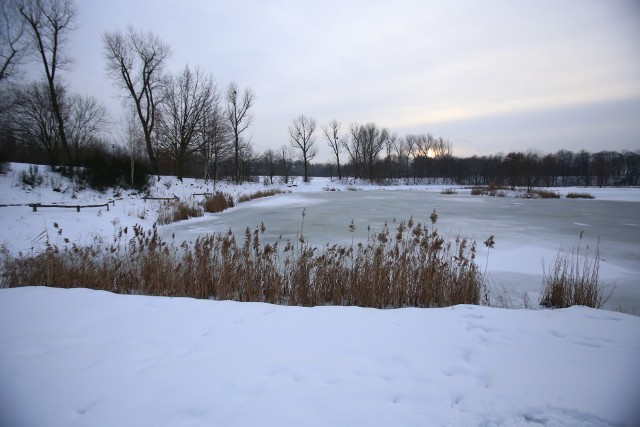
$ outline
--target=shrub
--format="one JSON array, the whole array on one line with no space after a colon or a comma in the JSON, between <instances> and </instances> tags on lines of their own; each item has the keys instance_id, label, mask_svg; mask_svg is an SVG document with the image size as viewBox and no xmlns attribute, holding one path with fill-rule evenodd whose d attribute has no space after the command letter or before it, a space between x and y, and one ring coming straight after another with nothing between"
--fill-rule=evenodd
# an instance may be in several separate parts
<instances>
[{"instance_id":1,"label":"shrub","mask_svg":"<svg viewBox=\"0 0 640 427\"><path fill-rule=\"evenodd\" d=\"M22 184L26 186L36 187L41 185L44 180L44 176L40 173L38 165L29 165L28 169L20 171L19 178Z\"/></svg>"},{"instance_id":2,"label":"shrub","mask_svg":"<svg viewBox=\"0 0 640 427\"><path fill-rule=\"evenodd\" d=\"M484 194L484 189L481 187L475 186L471 188L471 195L480 195Z\"/></svg>"},{"instance_id":3,"label":"shrub","mask_svg":"<svg viewBox=\"0 0 640 427\"><path fill-rule=\"evenodd\" d=\"M559 252L553 264L548 271L543 272L543 283L539 304L549 307L563 308L575 305L583 305L599 309L608 299L613 289L606 295L605 287L599 280L599 265L600 261L598 244L592 256L582 253L580 243L569 253ZM581 233L580 240L583 238Z\"/></svg>"},{"instance_id":4,"label":"shrub","mask_svg":"<svg viewBox=\"0 0 640 427\"><path fill-rule=\"evenodd\" d=\"M591 194L587 193L583 193L571 192L566 195L566 198L576 199L580 198L581 199L595 199L595 197Z\"/></svg>"},{"instance_id":5,"label":"shrub","mask_svg":"<svg viewBox=\"0 0 640 427\"><path fill-rule=\"evenodd\" d=\"M452 195L457 194L457 190L453 188L446 188L441 191L441 194L448 195Z\"/></svg>"},{"instance_id":6,"label":"shrub","mask_svg":"<svg viewBox=\"0 0 640 427\"><path fill-rule=\"evenodd\" d=\"M204 201L202 203L205 212L214 213L221 212L226 209L234 206L233 196L221 192L217 192L210 196L206 196Z\"/></svg>"},{"instance_id":7,"label":"shrub","mask_svg":"<svg viewBox=\"0 0 640 427\"><path fill-rule=\"evenodd\" d=\"M158 214L158 223L162 225L172 223L191 218L203 216L202 208L196 204L179 201L170 201L162 204Z\"/></svg>"},{"instance_id":8,"label":"shrub","mask_svg":"<svg viewBox=\"0 0 640 427\"><path fill-rule=\"evenodd\" d=\"M86 152L84 162L87 167L80 172L80 177L88 186L99 191L104 191L109 188L113 188L119 186L143 191L148 187L149 183L148 179L151 172L149 167L146 163L135 160L134 167L134 181L132 185L131 180L131 168L129 156L122 154L113 154L103 146L96 146Z\"/></svg>"},{"instance_id":9,"label":"shrub","mask_svg":"<svg viewBox=\"0 0 640 427\"><path fill-rule=\"evenodd\" d=\"M484 280L475 261L476 243L460 237L451 242L439 234L435 226L437 215L433 212L430 225L417 223L412 219L399 223L394 231L385 226L379 233L371 233L367 242L349 246L327 245L320 248L310 246L301 235L296 241L265 243L260 240L266 228L262 224L253 230L247 228L243 238L237 238L231 232L200 237L193 243L166 243L159 237L156 226L146 232L139 226L134 226L130 236L127 228L121 229L110 245L97 241L89 247L47 245L46 251L14 256L7 251L2 252L2 286L43 285L61 287L87 287L121 293L211 298L241 301L255 301L289 305L354 305L379 308L412 307L438 307L464 303L477 304L487 298Z\"/></svg>"}]
</instances>

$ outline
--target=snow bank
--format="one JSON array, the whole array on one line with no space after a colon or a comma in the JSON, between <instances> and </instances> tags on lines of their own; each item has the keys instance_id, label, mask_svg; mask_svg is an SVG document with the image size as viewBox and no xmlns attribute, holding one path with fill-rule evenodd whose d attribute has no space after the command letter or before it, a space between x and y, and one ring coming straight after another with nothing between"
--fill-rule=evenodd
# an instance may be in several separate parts
<instances>
[{"instance_id":1,"label":"snow bank","mask_svg":"<svg viewBox=\"0 0 640 427\"><path fill-rule=\"evenodd\" d=\"M638 402L640 394L640 317L579 307L561 310L508 310L474 306L458 306L442 309L414 309L382 310L341 307L298 308L258 304L119 295L81 289L20 288L0 290L0 415L3 425L42 426L96 426L399 425L582 425L640 425Z\"/></svg>"}]
</instances>

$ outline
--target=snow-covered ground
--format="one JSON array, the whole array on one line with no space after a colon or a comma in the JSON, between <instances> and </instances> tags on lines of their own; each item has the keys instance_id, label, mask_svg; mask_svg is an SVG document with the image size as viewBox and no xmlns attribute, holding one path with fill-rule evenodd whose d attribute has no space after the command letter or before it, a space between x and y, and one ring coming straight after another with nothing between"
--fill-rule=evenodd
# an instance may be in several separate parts
<instances>
[{"instance_id":1,"label":"snow-covered ground","mask_svg":"<svg viewBox=\"0 0 640 427\"><path fill-rule=\"evenodd\" d=\"M0 426L89 426L330 425L543 425L551 426L640 425L640 317L581 307L559 310L528 310L465 306L442 309L377 310L348 307L283 307L261 304L119 295L80 289L21 288L0 290ZM10 173L0 176L0 205L21 205L0 207L0 244L11 251L39 250L47 242L89 244L97 239L110 241L116 228L139 224L148 229L155 222L161 202L142 199L142 194L77 191L74 184L40 167L45 182L32 189L21 185L18 175L27 165L12 164ZM196 194L213 190L212 184L185 178L184 183L165 177L151 186L149 196L199 200ZM640 188L561 188L555 192L589 192L599 200L640 202ZM311 183L275 187L296 193L355 190L356 185L315 178ZM65 209L43 208L33 213L26 203L98 204L118 198L110 208ZM419 190L439 193L445 186L385 186L357 185L363 191ZM238 186L219 184L217 189L237 196L266 188L260 183ZM284 210L293 197L283 196L259 203L280 205ZM503 254L490 258L495 270L512 261Z\"/></svg>"},{"instance_id":2,"label":"snow-covered ground","mask_svg":"<svg viewBox=\"0 0 640 427\"><path fill-rule=\"evenodd\" d=\"M581 307L558 310L511 310L463 305L440 309L375 310L350 307L286 307L261 304L118 295L81 289L20 288L0 290L0 424L10 426L322 426L382 425L428 426L592 426L639 426L640 417L640 317Z\"/></svg>"}]
</instances>

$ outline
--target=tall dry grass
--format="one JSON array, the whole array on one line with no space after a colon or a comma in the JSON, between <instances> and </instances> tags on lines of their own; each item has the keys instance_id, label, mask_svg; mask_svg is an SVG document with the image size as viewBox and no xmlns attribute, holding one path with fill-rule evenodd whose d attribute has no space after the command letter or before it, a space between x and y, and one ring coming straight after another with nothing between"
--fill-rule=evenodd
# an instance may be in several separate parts
<instances>
[{"instance_id":1,"label":"tall dry grass","mask_svg":"<svg viewBox=\"0 0 640 427\"><path fill-rule=\"evenodd\" d=\"M216 213L221 212L229 208L234 207L234 203L233 196L225 193L220 192L216 192L211 195L206 196L203 202L202 201L202 206L206 212L212 213Z\"/></svg>"},{"instance_id":2,"label":"tall dry grass","mask_svg":"<svg viewBox=\"0 0 640 427\"><path fill-rule=\"evenodd\" d=\"M271 189L267 190L263 190L254 192L249 194L244 194L238 197L238 203L246 202L254 199L267 197L275 195L284 193L284 191L277 189Z\"/></svg>"},{"instance_id":3,"label":"tall dry grass","mask_svg":"<svg viewBox=\"0 0 640 427\"><path fill-rule=\"evenodd\" d=\"M382 308L412 307L439 307L462 303L475 304L488 301L487 291L482 274L475 262L476 243L460 237L451 241L438 233L435 227L437 216L434 210L429 223L418 223L412 219L399 223L394 230L385 225L380 232L370 232L368 241L349 246L336 245L310 246L302 234L294 241L263 242L264 225L246 231L239 239L231 232L200 237L193 244L162 241L155 226L146 232L139 226L121 229L109 245L97 242L89 247L48 245L42 253L14 255L5 250L2 254L2 287L42 285L66 288L84 287L128 294L179 296L225 300L266 302L277 304L310 306L323 305L351 305Z\"/></svg>"},{"instance_id":4,"label":"tall dry grass","mask_svg":"<svg viewBox=\"0 0 640 427\"><path fill-rule=\"evenodd\" d=\"M203 209L197 204L191 202L179 200L170 200L162 203L158 211L158 223L164 225L192 218L203 216Z\"/></svg>"},{"instance_id":5,"label":"tall dry grass","mask_svg":"<svg viewBox=\"0 0 640 427\"><path fill-rule=\"evenodd\" d=\"M600 281L599 276L600 257L598 244L592 254L584 252L581 246L583 235L581 232L579 243L569 252L559 252L554 262L547 271L543 272L543 284L539 304L549 307L563 308L575 305L582 305L600 309L613 292L613 288L607 291L607 286Z\"/></svg>"}]
</instances>

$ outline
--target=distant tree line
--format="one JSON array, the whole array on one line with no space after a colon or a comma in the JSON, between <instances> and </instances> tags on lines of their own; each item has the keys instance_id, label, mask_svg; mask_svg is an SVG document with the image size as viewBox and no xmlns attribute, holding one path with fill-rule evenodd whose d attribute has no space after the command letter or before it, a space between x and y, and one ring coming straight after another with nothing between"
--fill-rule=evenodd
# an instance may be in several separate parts
<instances>
[{"instance_id":1,"label":"distant tree line","mask_svg":"<svg viewBox=\"0 0 640 427\"><path fill-rule=\"evenodd\" d=\"M71 92L61 74L71 66L66 43L76 27L77 10L74 0L3 0L0 9L0 160L47 164L72 174L79 169L92 174L91 182L101 187L112 185L142 185L149 174L201 178L214 181L223 178L237 183L263 176L266 184L278 179L287 182L299 175L306 183L312 175L359 179L382 183L400 180L409 183L445 181L467 185L497 184L513 186L638 185L640 177L640 151L573 152L561 150L553 154L543 154L532 150L487 156L455 157L449 140L426 133L402 136L375 123L352 123L344 128L336 119L319 126L316 119L302 114L294 118L288 129L289 142L257 154L247 131L253 121L252 109L256 96L250 88L241 88L233 81L220 91L212 74L189 64L174 74L165 69L172 52L171 47L152 33L140 32L133 28L102 33L102 44L106 75L121 94L125 120L120 126L115 126L102 103L93 97ZM34 81L25 81L20 67L28 60L37 61L42 75ZM321 140L333 153L329 163L313 163Z\"/></svg>"}]
</instances>

